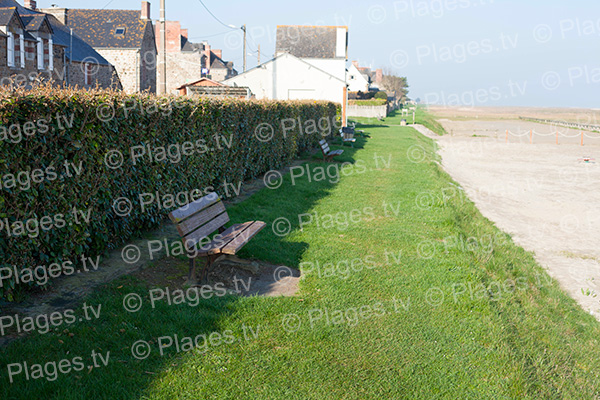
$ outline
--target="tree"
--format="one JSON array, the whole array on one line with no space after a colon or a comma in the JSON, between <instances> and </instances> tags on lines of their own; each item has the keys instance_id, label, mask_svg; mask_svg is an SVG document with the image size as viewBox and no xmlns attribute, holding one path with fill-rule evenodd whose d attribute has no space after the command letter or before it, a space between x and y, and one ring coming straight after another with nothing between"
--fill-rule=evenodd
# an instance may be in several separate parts
<instances>
[{"instance_id":1,"label":"tree","mask_svg":"<svg viewBox=\"0 0 600 400\"><path fill-rule=\"evenodd\" d=\"M406 96L408 92L409 85L407 83L407 78L405 77L396 76L394 72L391 68L385 68L383 72L382 83L383 88L389 92L395 92L397 98L402 102L406 101Z\"/></svg>"}]
</instances>

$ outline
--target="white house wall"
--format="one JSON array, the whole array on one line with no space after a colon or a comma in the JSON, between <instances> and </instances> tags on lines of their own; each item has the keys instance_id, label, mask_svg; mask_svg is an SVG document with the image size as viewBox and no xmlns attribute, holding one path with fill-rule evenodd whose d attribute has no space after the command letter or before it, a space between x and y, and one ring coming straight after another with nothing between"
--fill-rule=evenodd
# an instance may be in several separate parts
<instances>
[{"instance_id":1,"label":"white house wall","mask_svg":"<svg viewBox=\"0 0 600 400\"><path fill-rule=\"evenodd\" d=\"M292 56L284 55L258 67L225 81L227 85L247 86L258 99L289 100L307 99L332 101L338 103L343 103L343 89L345 84L343 80L339 80L328 74Z\"/></svg>"},{"instance_id":2,"label":"white house wall","mask_svg":"<svg viewBox=\"0 0 600 400\"><path fill-rule=\"evenodd\" d=\"M346 63L344 59L328 59L306 58L302 58L302 60L336 77L341 80L346 80Z\"/></svg>"}]
</instances>

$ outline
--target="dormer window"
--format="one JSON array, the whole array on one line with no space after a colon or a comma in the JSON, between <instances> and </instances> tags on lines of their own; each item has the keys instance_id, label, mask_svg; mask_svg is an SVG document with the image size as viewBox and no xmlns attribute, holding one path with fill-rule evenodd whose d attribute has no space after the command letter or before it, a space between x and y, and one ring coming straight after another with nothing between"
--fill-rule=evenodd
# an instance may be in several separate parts
<instances>
[{"instance_id":1,"label":"dormer window","mask_svg":"<svg viewBox=\"0 0 600 400\"><path fill-rule=\"evenodd\" d=\"M125 27L117 27L114 32L115 36L124 36L126 30Z\"/></svg>"}]
</instances>

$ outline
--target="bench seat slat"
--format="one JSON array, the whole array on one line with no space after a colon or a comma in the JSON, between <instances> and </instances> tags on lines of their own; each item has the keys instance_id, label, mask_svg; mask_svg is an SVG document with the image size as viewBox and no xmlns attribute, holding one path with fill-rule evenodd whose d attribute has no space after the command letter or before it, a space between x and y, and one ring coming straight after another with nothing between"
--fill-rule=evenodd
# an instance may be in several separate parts
<instances>
[{"instance_id":1,"label":"bench seat slat","mask_svg":"<svg viewBox=\"0 0 600 400\"><path fill-rule=\"evenodd\" d=\"M235 224L228 228L221 234L216 235L213 240L206 244L202 244L197 254L201 256L216 254L220 253L222 248L224 247L238 236L254 223L254 221L250 221L245 223Z\"/></svg>"},{"instance_id":2,"label":"bench seat slat","mask_svg":"<svg viewBox=\"0 0 600 400\"><path fill-rule=\"evenodd\" d=\"M220 201L197 213L191 217L181 222L176 226L180 236L184 237L198 228L226 211L225 207L222 201Z\"/></svg>"},{"instance_id":3,"label":"bench seat slat","mask_svg":"<svg viewBox=\"0 0 600 400\"><path fill-rule=\"evenodd\" d=\"M192 232L183 238L184 243L187 249L191 250L195 248L197 244L204 240L207 237L227 223L230 219L227 213L224 213L219 215L198 229Z\"/></svg>"},{"instance_id":4,"label":"bench seat slat","mask_svg":"<svg viewBox=\"0 0 600 400\"><path fill-rule=\"evenodd\" d=\"M265 227L266 223L259 221L255 221L244 230L236 237L231 241L221 248L221 253L235 255L248 241Z\"/></svg>"}]
</instances>

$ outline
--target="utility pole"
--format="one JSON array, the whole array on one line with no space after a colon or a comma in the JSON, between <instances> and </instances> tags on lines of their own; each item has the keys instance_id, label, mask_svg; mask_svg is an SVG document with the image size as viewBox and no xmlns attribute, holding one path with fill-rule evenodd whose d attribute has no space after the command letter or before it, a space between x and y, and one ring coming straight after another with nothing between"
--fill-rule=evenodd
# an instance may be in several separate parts
<instances>
[{"instance_id":1,"label":"utility pole","mask_svg":"<svg viewBox=\"0 0 600 400\"><path fill-rule=\"evenodd\" d=\"M162 53L159 57L159 71L161 75L159 80L158 91L157 89L159 95L165 95L167 90L166 87L166 30L165 7L165 0L160 0L160 24L161 28L160 35L160 46Z\"/></svg>"},{"instance_id":2,"label":"utility pole","mask_svg":"<svg viewBox=\"0 0 600 400\"><path fill-rule=\"evenodd\" d=\"M243 70L245 73L246 69L246 25L245 23L242 27L243 33L244 31L243 40L243 53L244 51L243 58Z\"/></svg>"},{"instance_id":3,"label":"utility pole","mask_svg":"<svg viewBox=\"0 0 600 400\"><path fill-rule=\"evenodd\" d=\"M257 60L259 66L260 64L260 44L258 44L258 55Z\"/></svg>"}]
</instances>

